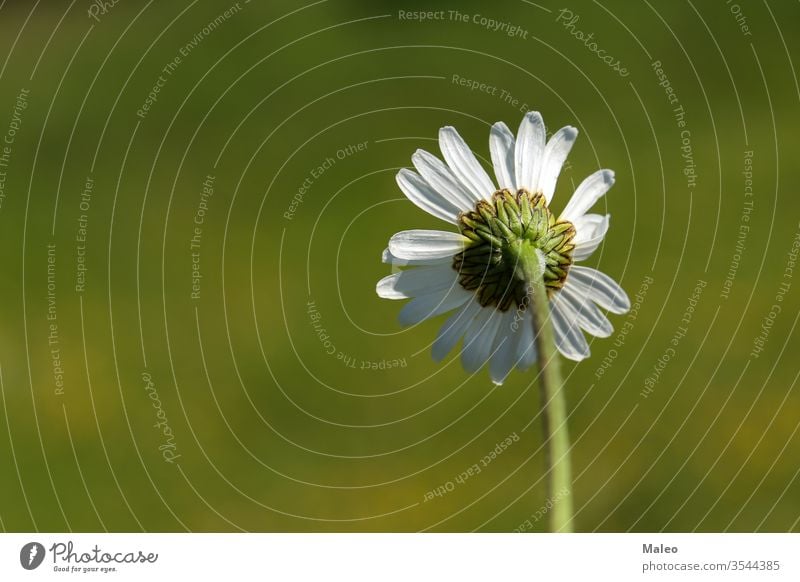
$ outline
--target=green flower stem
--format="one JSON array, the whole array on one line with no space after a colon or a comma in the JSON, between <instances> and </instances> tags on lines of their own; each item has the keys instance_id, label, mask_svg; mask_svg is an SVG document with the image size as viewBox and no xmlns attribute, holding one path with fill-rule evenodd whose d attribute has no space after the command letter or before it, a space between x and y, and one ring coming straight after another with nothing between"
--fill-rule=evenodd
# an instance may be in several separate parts
<instances>
[{"instance_id":1,"label":"green flower stem","mask_svg":"<svg viewBox=\"0 0 800 582\"><path fill-rule=\"evenodd\" d=\"M571 478L570 445L567 422L567 409L558 353L556 348L553 329L549 317L549 302L543 276L544 262L539 250L523 242L515 249L521 273L528 286L528 306L531 310L540 371L540 396L542 411L542 425L545 441L545 459L547 470L547 497L552 506L549 512L550 532L572 532L572 485Z\"/></svg>"}]
</instances>

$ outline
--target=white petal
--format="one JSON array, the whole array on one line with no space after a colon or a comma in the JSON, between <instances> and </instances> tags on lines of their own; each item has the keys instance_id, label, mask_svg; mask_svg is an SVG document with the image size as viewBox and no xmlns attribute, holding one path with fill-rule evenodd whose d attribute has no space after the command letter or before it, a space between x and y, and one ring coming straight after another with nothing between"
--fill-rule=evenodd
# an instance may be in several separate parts
<instances>
[{"instance_id":1,"label":"white petal","mask_svg":"<svg viewBox=\"0 0 800 582\"><path fill-rule=\"evenodd\" d=\"M448 126L440 129L439 134L439 140L440 148L445 159L453 172L467 189L472 193L476 201L482 199L488 199L496 189L486 173L479 163L470 149L458 133L453 127Z\"/></svg>"},{"instance_id":2,"label":"white petal","mask_svg":"<svg viewBox=\"0 0 800 582\"><path fill-rule=\"evenodd\" d=\"M572 222L585 214L609 189L614 183L615 179L613 170L599 170L588 177L579 185L566 207L562 213L561 218L568 221Z\"/></svg>"},{"instance_id":3,"label":"white petal","mask_svg":"<svg viewBox=\"0 0 800 582\"><path fill-rule=\"evenodd\" d=\"M432 346L432 357L437 362L443 360L446 356L456 345L470 325L479 311L483 309L477 301L471 300L458 310L445 322Z\"/></svg>"},{"instance_id":4,"label":"white petal","mask_svg":"<svg viewBox=\"0 0 800 582\"><path fill-rule=\"evenodd\" d=\"M570 151L578 136L578 130L570 126L566 126L555 133L548 142L544 150L542 165L538 181L538 190L542 192L547 202L551 201L562 167Z\"/></svg>"},{"instance_id":5,"label":"white petal","mask_svg":"<svg viewBox=\"0 0 800 582\"><path fill-rule=\"evenodd\" d=\"M570 269L565 286L571 286L577 293L587 297L602 307L618 315L626 312L630 309L630 301L623 289L614 281L604 273L588 267L573 265Z\"/></svg>"},{"instance_id":6,"label":"white petal","mask_svg":"<svg viewBox=\"0 0 800 582\"><path fill-rule=\"evenodd\" d=\"M600 224L611 215L585 214L571 222L576 230L576 234L573 240L573 244L578 244L586 241L594 237L595 232Z\"/></svg>"},{"instance_id":7,"label":"white petal","mask_svg":"<svg viewBox=\"0 0 800 582\"><path fill-rule=\"evenodd\" d=\"M521 370L525 370L531 367L535 362L537 358L537 352L535 344L535 337L533 331L533 321L530 309L526 309L523 315L523 320L518 322L519 327L518 331L519 335L516 348L517 367Z\"/></svg>"},{"instance_id":8,"label":"white petal","mask_svg":"<svg viewBox=\"0 0 800 582\"><path fill-rule=\"evenodd\" d=\"M457 273L448 265L411 268L385 277L376 284L376 292L380 297L388 299L404 299L414 297L434 291L448 288L457 284Z\"/></svg>"},{"instance_id":9,"label":"white petal","mask_svg":"<svg viewBox=\"0 0 800 582\"><path fill-rule=\"evenodd\" d=\"M515 140L514 136L504 122L497 122L492 126L490 134L490 151L493 164L494 170L498 183L500 189L507 189L513 192L516 191L515 150Z\"/></svg>"},{"instance_id":10,"label":"white petal","mask_svg":"<svg viewBox=\"0 0 800 582\"><path fill-rule=\"evenodd\" d=\"M489 360L494 345L494 341L500 321L499 312L493 307L483 307L472 322L465 335L464 346L462 353L462 365L467 372L474 373Z\"/></svg>"},{"instance_id":11,"label":"white petal","mask_svg":"<svg viewBox=\"0 0 800 582\"><path fill-rule=\"evenodd\" d=\"M438 158L426 151L419 149L412 156L412 162L417 170L430 185L430 186L462 211L469 211L474 209L477 199L458 180L449 168Z\"/></svg>"},{"instance_id":12,"label":"white petal","mask_svg":"<svg viewBox=\"0 0 800 582\"><path fill-rule=\"evenodd\" d=\"M576 235L574 240L575 248L573 255L574 261L579 261L587 259L596 249L602 242L608 230L610 222L610 215L603 216L591 214L586 214L578 222L574 224L576 229ZM588 220L587 217L598 217L600 221ZM581 226L577 226L579 222Z\"/></svg>"},{"instance_id":13,"label":"white petal","mask_svg":"<svg viewBox=\"0 0 800 582\"><path fill-rule=\"evenodd\" d=\"M578 325L587 332L597 337L605 338L610 336L613 332L613 326L606 317L591 300L577 293L574 288L566 285L563 289L553 297L553 301L568 303L572 310L576 313Z\"/></svg>"},{"instance_id":14,"label":"white petal","mask_svg":"<svg viewBox=\"0 0 800 582\"><path fill-rule=\"evenodd\" d=\"M399 315L400 325L412 325L459 307L475 295L459 285L456 286L422 295L413 299L402 308Z\"/></svg>"},{"instance_id":15,"label":"white petal","mask_svg":"<svg viewBox=\"0 0 800 582\"><path fill-rule=\"evenodd\" d=\"M551 320L553 324L556 345L559 351L567 358L576 361L580 361L586 358L591 354L587 343L578 325L576 313L565 304L551 301L550 305L551 316Z\"/></svg>"},{"instance_id":16,"label":"white petal","mask_svg":"<svg viewBox=\"0 0 800 582\"><path fill-rule=\"evenodd\" d=\"M494 348L494 352L491 357L490 366L490 377L493 383L500 386L505 380L515 365L516 355L516 343L519 330L513 325L516 310L507 310L500 318L500 323L498 332L495 339Z\"/></svg>"},{"instance_id":17,"label":"white petal","mask_svg":"<svg viewBox=\"0 0 800 582\"><path fill-rule=\"evenodd\" d=\"M524 188L533 193L537 191L538 179L545 147L546 132L542 116L537 112L529 112L524 117L520 126L515 146L515 164L516 186L518 190Z\"/></svg>"},{"instance_id":18,"label":"white petal","mask_svg":"<svg viewBox=\"0 0 800 582\"><path fill-rule=\"evenodd\" d=\"M437 259L451 257L463 250L463 244L468 239L457 233L433 230L406 230L392 236L389 242L389 250L391 254L401 259Z\"/></svg>"},{"instance_id":19,"label":"white petal","mask_svg":"<svg viewBox=\"0 0 800 582\"><path fill-rule=\"evenodd\" d=\"M393 255L387 247L382 253L382 263L394 266L425 265L431 266L438 265L452 265L452 257L449 256L441 258L431 259L402 259Z\"/></svg>"},{"instance_id":20,"label":"white petal","mask_svg":"<svg viewBox=\"0 0 800 582\"><path fill-rule=\"evenodd\" d=\"M436 217L456 225L460 209L444 198L429 185L426 181L413 171L404 168L397 173L396 180L398 185L407 197L418 207Z\"/></svg>"}]
</instances>

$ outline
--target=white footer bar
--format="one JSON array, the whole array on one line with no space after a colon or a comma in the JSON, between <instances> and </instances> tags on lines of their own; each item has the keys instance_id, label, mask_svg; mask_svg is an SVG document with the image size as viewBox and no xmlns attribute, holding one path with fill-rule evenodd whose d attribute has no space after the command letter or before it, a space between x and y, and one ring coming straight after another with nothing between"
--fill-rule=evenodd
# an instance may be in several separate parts
<instances>
[{"instance_id":1,"label":"white footer bar","mask_svg":"<svg viewBox=\"0 0 800 582\"><path fill-rule=\"evenodd\" d=\"M319 580L348 582L454 580L459 582L501 580L611 580L618 582L633 580L679 580L800 581L800 537L794 534L323 534L0 534L0 580L172 580L194 575L207 579L226 576L226 581L253 580Z\"/></svg>"}]
</instances>

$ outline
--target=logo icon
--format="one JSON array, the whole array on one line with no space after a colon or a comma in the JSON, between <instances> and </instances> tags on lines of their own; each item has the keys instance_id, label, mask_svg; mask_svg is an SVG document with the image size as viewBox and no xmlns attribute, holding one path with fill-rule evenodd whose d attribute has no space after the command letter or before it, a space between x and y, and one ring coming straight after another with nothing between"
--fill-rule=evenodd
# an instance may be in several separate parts
<instances>
[{"instance_id":1,"label":"logo icon","mask_svg":"<svg viewBox=\"0 0 800 582\"><path fill-rule=\"evenodd\" d=\"M43 545L37 542L29 542L23 546L20 552L20 562L23 568L27 570L33 570L40 566L45 557L45 549Z\"/></svg>"}]
</instances>

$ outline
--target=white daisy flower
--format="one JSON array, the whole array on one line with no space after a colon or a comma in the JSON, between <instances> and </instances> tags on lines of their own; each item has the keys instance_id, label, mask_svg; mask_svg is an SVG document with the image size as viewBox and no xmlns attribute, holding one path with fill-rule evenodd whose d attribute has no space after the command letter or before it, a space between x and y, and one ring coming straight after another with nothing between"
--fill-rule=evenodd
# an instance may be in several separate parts
<instances>
[{"instance_id":1,"label":"white daisy flower","mask_svg":"<svg viewBox=\"0 0 800 582\"><path fill-rule=\"evenodd\" d=\"M397 175L397 183L408 198L421 209L457 227L458 231L406 230L392 236L382 258L384 262L408 268L379 280L376 290L379 296L389 299L412 299L400 310L400 324L412 325L447 312L453 312L442 327L432 347L432 356L440 362L463 337L462 364L472 374L488 362L492 382L501 385L513 368L527 369L537 360L527 282L518 272L519 257L513 250L522 243L534 248L541 262L557 349L566 357L579 362L591 354L582 330L597 337L609 337L614 328L600 309L621 315L631 307L627 295L615 281L597 270L573 263L589 258L602 241L609 227L609 217L587 212L614 184L614 172L600 169L581 183L557 220L549 208L561 168L579 133L570 125L559 130L547 141L544 123L538 111L524 116L516 138L502 121L491 127L489 143L497 187L453 127L441 128L438 142L445 162L421 149L411 157L416 172L404 168Z\"/></svg>"}]
</instances>

